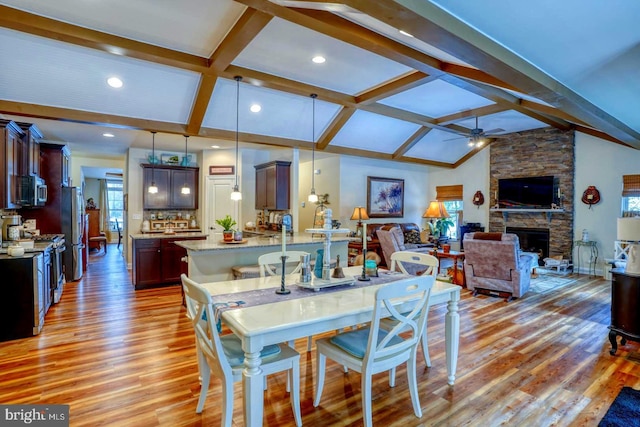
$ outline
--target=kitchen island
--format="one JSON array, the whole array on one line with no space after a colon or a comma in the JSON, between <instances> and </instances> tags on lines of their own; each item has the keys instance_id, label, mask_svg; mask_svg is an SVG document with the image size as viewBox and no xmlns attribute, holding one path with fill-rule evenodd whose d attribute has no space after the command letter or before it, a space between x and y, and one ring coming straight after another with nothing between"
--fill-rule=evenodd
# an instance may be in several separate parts
<instances>
[{"instance_id":1,"label":"kitchen island","mask_svg":"<svg viewBox=\"0 0 640 427\"><path fill-rule=\"evenodd\" d=\"M197 282L208 282L228 280L233 280L232 267L239 265L256 265L260 255L267 253L280 251L282 246L281 235L244 238L242 243L224 243L221 239L201 241L186 241L176 242L176 245L186 248L188 256L188 277ZM324 248L324 237L316 236L306 233L287 235L286 244L286 250L310 252L312 259L315 259L317 249ZM347 255L347 246L350 239L345 236L331 236L331 256L340 255L341 263L346 267Z\"/></svg>"},{"instance_id":2,"label":"kitchen island","mask_svg":"<svg viewBox=\"0 0 640 427\"><path fill-rule=\"evenodd\" d=\"M159 286L180 285L180 275L187 272L186 263L182 260L187 254L186 250L178 245L178 243L196 241L201 241L207 238L207 234L199 232L180 232L176 233L149 233L131 234L133 257L132 281L136 290Z\"/></svg>"}]
</instances>

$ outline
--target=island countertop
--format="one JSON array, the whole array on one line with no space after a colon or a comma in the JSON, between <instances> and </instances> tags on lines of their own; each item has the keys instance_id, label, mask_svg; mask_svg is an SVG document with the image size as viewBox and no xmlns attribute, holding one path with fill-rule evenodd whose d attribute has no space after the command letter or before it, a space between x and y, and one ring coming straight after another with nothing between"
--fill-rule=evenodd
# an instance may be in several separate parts
<instances>
[{"instance_id":1,"label":"island countertop","mask_svg":"<svg viewBox=\"0 0 640 427\"><path fill-rule=\"evenodd\" d=\"M130 238L133 240L156 239L187 238L185 239L206 237L209 235L201 232L177 232L172 234L164 233L144 233L130 234Z\"/></svg>"},{"instance_id":2,"label":"island countertop","mask_svg":"<svg viewBox=\"0 0 640 427\"><path fill-rule=\"evenodd\" d=\"M198 252L202 251L233 250L237 250L267 247L279 247L282 245L281 234L271 236L243 238L243 243L227 243L221 240L211 241L212 240L186 241L176 242L176 245L180 246L190 251ZM320 244L324 243L324 237L316 237L309 234L295 234L287 236L286 243L287 248L293 248L299 245ZM351 239L345 236L332 236L331 242L347 242Z\"/></svg>"},{"instance_id":3,"label":"island countertop","mask_svg":"<svg viewBox=\"0 0 640 427\"><path fill-rule=\"evenodd\" d=\"M244 243L224 243L220 234L212 235L206 240L194 240L176 241L175 244L187 250L188 276L197 282L208 282L228 280L233 279L232 267L239 266L256 265L260 255L268 253L281 251L282 243L281 235L245 238ZM325 236L319 236L304 232L286 236L286 252L299 251L310 253L314 259L318 250L325 247ZM331 237L331 259L339 255L346 265L348 243L350 239L345 235L339 234Z\"/></svg>"}]
</instances>

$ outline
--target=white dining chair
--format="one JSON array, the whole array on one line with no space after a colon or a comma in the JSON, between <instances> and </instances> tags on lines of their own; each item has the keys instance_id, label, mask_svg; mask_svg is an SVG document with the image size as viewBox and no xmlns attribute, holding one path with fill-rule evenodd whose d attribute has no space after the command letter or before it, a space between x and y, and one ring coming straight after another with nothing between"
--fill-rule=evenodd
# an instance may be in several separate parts
<instances>
[{"instance_id":1,"label":"white dining chair","mask_svg":"<svg viewBox=\"0 0 640 427\"><path fill-rule=\"evenodd\" d=\"M391 262L390 271L399 271L405 274L412 274L408 271L417 271L420 275L437 276L439 268L439 260L434 256L427 254L408 251L398 251L391 254ZM427 322L425 326L421 340L421 344L426 366L431 367L430 355L428 350L427 329ZM392 319L383 319L381 322L383 328L390 329L394 327L396 322ZM410 268L405 264L411 264ZM392 370L392 377L395 375ZM416 265L421 265L417 269Z\"/></svg>"},{"instance_id":2,"label":"white dining chair","mask_svg":"<svg viewBox=\"0 0 640 427\"><path fill-rule=\"evenodd\" d=\"M222 395L222 415L221 426L226 427L231 427L233 415L234 392L233 383L241 381L244 368L244 355L240 339L233 334L220 335L216 324L214 308L210 293L197 283L182 274L181 278L190 319L195 331L198 360L201 378L201 391L197 406L196 413L202 413L207 394L211 375L217 376L221 381L223 390ZM300 386L299 373L300 354L286 345L270 345L264 347L261 353L262 361L261 368L265 376L276 372L287 371L291 382L290 400L297 427L302 425L300 407L299 390Z\"/></svg>"},{"instance_id":3,"label":"white dining chair","mask_svg":"<svg viewBox=\"0 0 640 427\"><path fill-rule=\"evenodd\" d=\"M278 251L264 254L258 257L258 263L260 270L260 277L270 276L274 276L278 273L276 267L283 265L281 260L282 252ZM295 274L300 272L302 267L301 256L309 255L309 252L299 251L286 251L287 257L285 264L289 264L298 263L290 274Z\"/></svg>"},{"instance_id":4,"label":"white dining chair","mask_svg":"<svg viewBox=\"0 0 640 427\"><path fill-rule=\"evenodd\" d=\"M316 340L316 390L314 402L315 408L319 405L324 384L325 368L327 357L361 374L361 396L364 426L372 427L372 404L371 397L372 375L389 370L406 362L408 382L414 413L419 419L422 415L418 393L416 367L417 346L426 324L428 301L436 277L428 276L408 281L404 280L387 284L378 289L371 323L369 327L352 330L327 338ZM380 320L388 315L397 321L396 326L388 331L380 327ZM403 304L412 304L413 308L408 313L402 314L406 309ZM404 302L399 307L395 306L401 298ZM395 382L390 382L390 387L395 386Z\"/></svg>"},{"instance_id":5,"label":"white dining chair","mask_svg":"<svg viewBox=\"0 0 640 427\"><path fill-rule=\"evenodd\" d=\"M260 277L273 276L277 275L274 266L281 265L282 262L281 257L283 252L271 252L259 256L258 261L260 272ZM301 256L311 255L307 252L301 251L286 251L288 257L285 264L290 264L296 262L298 263L290 274L296 274L300 273L302 267ZM307 339L307 351L312 351L312 338L310 335ZM294 348L294 341L289 341L289 346Z\"/></svg>"}]
</instances>

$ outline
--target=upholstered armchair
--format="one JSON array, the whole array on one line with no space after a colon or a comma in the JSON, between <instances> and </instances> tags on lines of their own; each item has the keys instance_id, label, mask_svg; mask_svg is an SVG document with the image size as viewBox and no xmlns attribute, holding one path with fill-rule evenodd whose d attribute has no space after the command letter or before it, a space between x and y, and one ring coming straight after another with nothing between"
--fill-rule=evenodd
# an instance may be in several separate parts
<instances>
[{"instance_id":1,"label":"upholstered armchair","mask_svg":"<svg viewBox=\"0 0 640 427\"><path fill-rule=\"evenodd\" d=\"M464 234L464 245L465 253L464 268L467 287L476 293L484 293L503 297L508 301L514 297L519 298L526 293L529 288L532 257L527 254L522 254L520 250L518 236L511 233L484 233L477 232Z\"/></svg>"},{"instance_id":2,"label":"upholstered armchair","mask_svg":"<svg viewBox=\"0 0 640 427\"><path fill-rule=\"evenodd\" d=\"M412 244L405 244L404 233L400 227L393 227L387 230L379 229L376 232L386 265L391 267L391 255L395 252L409 250L413 252L424 253L430 253L433 245L424 245L424 247L419 247L422 245ZM406 266L410 274L419 274L420 272L425 270L425 267L420 265L411 263Z\"/></svg>"}]
</instances>

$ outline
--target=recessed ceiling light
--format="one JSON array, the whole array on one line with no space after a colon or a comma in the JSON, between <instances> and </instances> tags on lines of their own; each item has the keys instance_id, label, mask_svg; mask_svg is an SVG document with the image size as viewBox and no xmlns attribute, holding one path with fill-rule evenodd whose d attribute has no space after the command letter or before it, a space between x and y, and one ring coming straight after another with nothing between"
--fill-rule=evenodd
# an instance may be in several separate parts
<instances>
[{"instance_id":1,"label":"recessed ceiling light","mask_svg":"<svg viewBox=\"0 0 640 427\"><path fill-rule=\"evenodd\" d=\"M413 35L405 31L401 30L399 30L399 33L405 36L412 38L414 37Z\"/></svg>"},{"instance_id":2,"label":"recessed ceiling light","mask_svg":"<svg viewBox=\"0 0 640 427\"><path fill-rule=\"evenodd\" d=\"M113 138L114 136L114 134L110 133L103 133L103 136L109 138Z\"/></svg>"},{"instance_id":3,"label":"recessed ceiling light","mask_svg":"<svg viewBox=\"0 0 640 427\"><path fill-rule=\"evenodd\" d=\"M319 55L314 57L313 56L312 60L314 63L319 64L323 63L327 60L322 56Z\"/></svg>"},{"instance_id":4,"label":"recessed ceiling light","mask_svg":"<svg viewBox=\"0 0 640 427\"><path fill-rule=\"evenodd\" d=\"M122 80L117 77L111 77L107 79L107 83L112 87L115 88L119 88L123 86L123 84Z\"/></svg>"},{"instance_id":5,"label":"recessed ceiling light","mask_svg":"<svg viewBox=\"0 0 640 427\"><path fill-rule=\"evenodd\" d=\"M256 113L261 111L261 106L258 104L253 104L252 106L251 104L250 110L251 112Z\"/></svg>"},{"instance_id":6,"label":"recessed ceiling light","mask_svg":"<svg viewBox=\"0 0 640 427\"><path fill-rule=\"evenodd\" d=\"M218 149L221 147L218 145L212 145L211 148Z\"/></svg>"}]
</instances>

